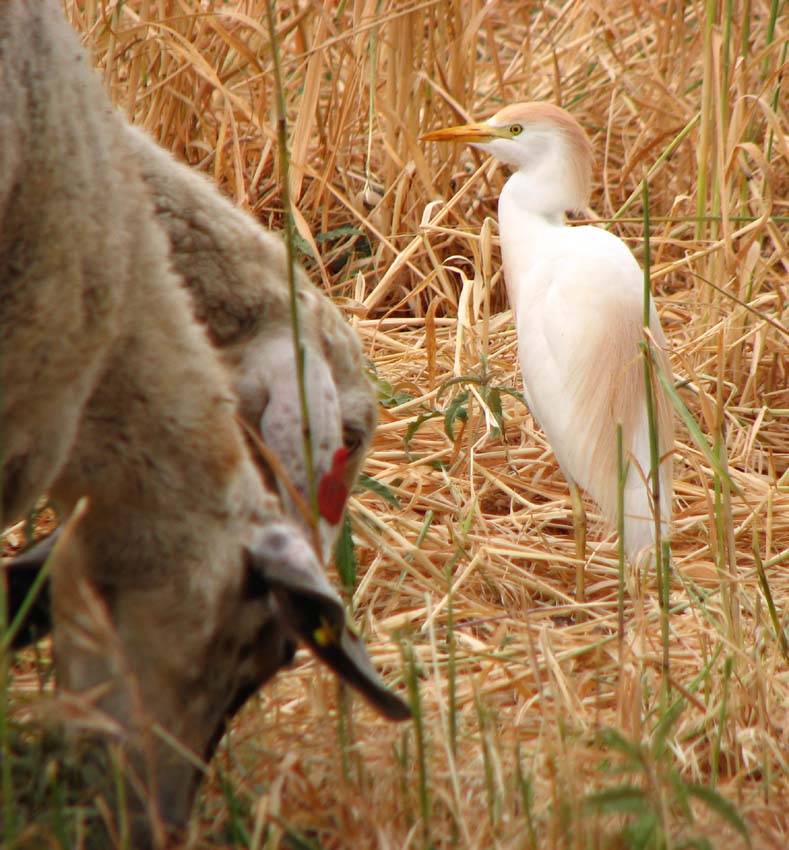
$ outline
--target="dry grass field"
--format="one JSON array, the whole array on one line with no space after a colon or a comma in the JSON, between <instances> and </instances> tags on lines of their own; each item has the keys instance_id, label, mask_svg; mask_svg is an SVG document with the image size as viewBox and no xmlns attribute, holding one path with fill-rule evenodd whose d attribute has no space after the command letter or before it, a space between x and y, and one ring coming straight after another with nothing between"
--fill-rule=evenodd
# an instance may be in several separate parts
<instances>
[{"instance_id":1,"label":"dry grass field","mask_svg":"<svg viewBox=\"0 0 789 850\"><path fill-rule=\"evenodd\" d=\"M280 94L286 103L291 195L302 262L344 310L362 338L381 392L380 427L361 488L349 507L358 563L343 565L351 605L385 679L411 697L416 720L396 727L379 719L304 654L241 712L212 767L190 840L198 847L424 850L428 848L786 848L789 844L789 115L786 74L789 15L778 0L647 2L643 0L302 0L276 3L276 41L284 84L277 91L265 0L64 0L116 103L176 155L211 175L226 193L274 229L284 221L275 112ZM569 491L551 450L520 399L515 335L503 288L495 206L506 172L476 151L418 141L429 129L489 116L504 103L527 99L560 103L588 130L597 155L591 216L626 240L640 260L644 255L643 180L649 186L652 290L667 334L678 396L693 420L680 420L675 448L675 508L669 605L659 605L656 576L620 568L616 537L597 520L591 502L586 605L574 603L575 566Z\"/></svg>"}]
</instances>

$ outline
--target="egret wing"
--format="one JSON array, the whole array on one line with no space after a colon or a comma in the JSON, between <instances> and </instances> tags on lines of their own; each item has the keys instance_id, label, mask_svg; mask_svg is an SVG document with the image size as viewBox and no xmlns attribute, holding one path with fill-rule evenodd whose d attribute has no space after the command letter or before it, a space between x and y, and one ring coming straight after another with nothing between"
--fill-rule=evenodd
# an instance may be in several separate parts
<instances>
[{"instance_id":1,"label":"egret wing","mask_svg":"<svg viewBox=\"0 0 789 850\"><path fill-rule=\"evenodd\" d=\"M642 308L638 265L605 258L583 256L573 259L563 258L561 263L544 262L534 265L528 286L531 296L518 307L519 357L532 412L543 429L565 474L589 492L612 521L616 515L616 422L623 424L626 451L635 443L634 435L643 428L644 386L639 344L642 337Z\"/></svg>"}]
</instances>

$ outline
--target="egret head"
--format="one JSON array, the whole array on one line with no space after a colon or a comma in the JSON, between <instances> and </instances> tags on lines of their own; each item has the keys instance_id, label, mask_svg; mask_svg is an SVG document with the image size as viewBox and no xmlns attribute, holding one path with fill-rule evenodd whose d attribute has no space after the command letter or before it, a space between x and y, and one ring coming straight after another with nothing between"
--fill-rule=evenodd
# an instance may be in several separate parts
<instances>
[{"instance_id":1,"label":"egret head","mask_svg":"<svg viewBox=\"0 0 789 850\"><path fill-rule=\"evenodd\" d=\"M529 176L545 191L551 190L564 205L564 209L583 209L588 203L591 185L592 147L583 129L571 115L561 108L550 103L528 102L508 105L484 122L446 128L423 135L422 140L466 142L490 154L500 161Z\"/></svg>"}]
</instances>

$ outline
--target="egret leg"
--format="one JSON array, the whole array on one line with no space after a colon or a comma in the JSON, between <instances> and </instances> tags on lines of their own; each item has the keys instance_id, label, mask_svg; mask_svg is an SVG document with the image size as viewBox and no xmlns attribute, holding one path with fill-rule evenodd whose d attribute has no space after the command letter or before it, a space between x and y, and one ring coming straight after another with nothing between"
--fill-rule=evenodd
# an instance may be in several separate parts
<instances>
[{"instance_id":1,"label":"egret leg","mask_svg":"<svg viewBox=\"0 0 789 850\"><path fill-rule=\"evenodd\" d=\"M571 480L569 484L572 504L574 532L577 564L576 569L576 600L581 603L585 602L585 583L584 570L586 558L586 515L580 491L576 484Z\"/></svg>"}]
</instances>

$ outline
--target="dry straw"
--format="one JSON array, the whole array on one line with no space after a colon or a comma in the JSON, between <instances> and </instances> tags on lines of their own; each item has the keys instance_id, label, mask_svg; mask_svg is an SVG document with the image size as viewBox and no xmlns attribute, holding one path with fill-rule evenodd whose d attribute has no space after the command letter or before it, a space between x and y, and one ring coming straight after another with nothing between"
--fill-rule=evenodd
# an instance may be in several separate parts
<instances>
[{"instance_id":1,"label":"dry straw","mask_svg":"<svg viewBox=\"0 0 789 850\"><path fill-rule=\"evenodd\" d=\"M349 314L379 378L383 400L380 429L365 472L387 487L390 500L367 488L350 505L361 572L353 601L377 665L396 686L420 688L416 726L390 727L363 707L340 713L331 679L303 655L237 719L218 760L248 812L241 822L218 781L209 786L198 831L204 835L240 828L254 848L500 848L675 847L693 836L718 846L784 848L789 844L789 674L784 640L789 603L789 207L789 125L781 86L787 51L787 21L779 3L765 0L683 3L482 0L310 0L275 5L290 135L291 188L304 263ZM476 152L417 142L428 129L486 115L517 99L546 99L568 107L588 130L597 154L594 213L643 256L642 178L650 180L652 289L670 342L678 395L692 414L697 439L683 424L675 446L676 494L668 632L668 701L660 700L663 651L655 576L627 574L623 641L617 639L618 556L615 538L599 525L590 533L586 617L577 617L569 492L550 449L518 397L515 338L504 295L495 225L496 198L505 175ZM67 0L69 18L82 31L115 102L179 156L214 176L221 188L270 227L281 223L271 54L264 1ZM198 839L198 846L221 846L219 837Z\"/></svg>"}]
</instances>

